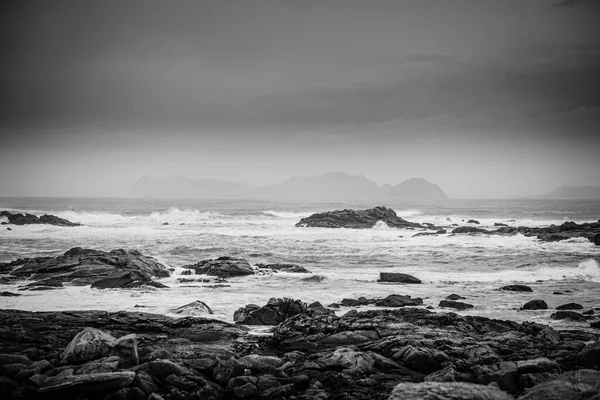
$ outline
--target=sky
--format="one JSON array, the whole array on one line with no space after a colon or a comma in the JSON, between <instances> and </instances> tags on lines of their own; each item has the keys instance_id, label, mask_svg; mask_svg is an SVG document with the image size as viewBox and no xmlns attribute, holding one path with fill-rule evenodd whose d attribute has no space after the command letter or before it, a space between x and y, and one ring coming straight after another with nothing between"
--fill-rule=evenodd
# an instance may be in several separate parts
<instances>
[{"instance_id":1,"label":"sky","mask_svg":"<svg viewBox=\"0 0 600 400\"><path fill-rule=\"evenodd\" d=\"M276 183L293 176L311 176L333 171L362 175L381 184L395 184L417 176L437 184L452 198L499 198L546 193L561 185L600 185L600 0L263 0L0 0L0 196L53 196L124 197L133 183L144 175L163 177L215 178L260 185Z\"/></svg>"}]
</instances>

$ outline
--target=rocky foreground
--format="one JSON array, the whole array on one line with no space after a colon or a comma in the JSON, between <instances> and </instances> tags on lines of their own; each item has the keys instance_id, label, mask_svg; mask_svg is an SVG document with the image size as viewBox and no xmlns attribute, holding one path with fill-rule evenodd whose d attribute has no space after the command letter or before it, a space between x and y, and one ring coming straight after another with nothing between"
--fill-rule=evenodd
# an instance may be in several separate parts
<instances>
[{"instance_id":1,"label":"rocky foreground","mask_svg":"<svg viewBox=\"0 0 600 400\"><path fill-rule=\"evenodd\" d=\"M45 214L39 217L35 215L27 213L13 213L6 211L0 211L0 219L6 219L6 221L1 224L27 225L32 224L48 224L53 225L70 227L77 226L81 226L81 224L72 222L63 218L48 214Z\"/></svg>"},{"instance_id":2,"label":"rocky foreground","mask_svg":"<svg viewBox=\"0 0 600 400\"><path fill-rule=\"evenodd\" d=\"M37 312L0 310L0 398L5 399L321 399L544 399L596 399L600 396L600 341L597 334L574 331L558 332L547 326L433 312L418 308L388 310L352 311L340 317L316 307L309 307L297 300L279 299L272 302L290 313L272 331L270 336L252 335L246 326L198 317L172 318L154 314L123 312L111 313L100 311Z\"/></svg>"}]
</instances>

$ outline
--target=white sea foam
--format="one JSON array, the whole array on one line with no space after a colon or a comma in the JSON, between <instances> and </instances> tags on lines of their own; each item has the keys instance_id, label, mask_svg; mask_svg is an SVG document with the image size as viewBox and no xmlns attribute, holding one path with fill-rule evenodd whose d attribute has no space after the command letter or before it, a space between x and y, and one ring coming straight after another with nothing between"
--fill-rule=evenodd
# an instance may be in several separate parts
<instances>
[{"instance_id":1,"label":"white sea foam","mask_svg":"<svg viewBox=\"0 0 600 400\"><path fill-rule=\"evenodd\" d=\"M306 217L312 214L311 212L289 212L283 211L265 210L267 211L263 211L263 214L285 219L289 219L298 220L302 218Z\"/></svg>"}]
</instances>

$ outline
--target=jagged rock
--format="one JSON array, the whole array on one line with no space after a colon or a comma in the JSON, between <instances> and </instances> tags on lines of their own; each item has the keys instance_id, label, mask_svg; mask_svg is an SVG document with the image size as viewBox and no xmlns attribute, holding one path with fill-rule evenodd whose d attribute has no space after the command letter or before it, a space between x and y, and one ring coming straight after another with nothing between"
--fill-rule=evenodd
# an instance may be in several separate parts
<instances>
[{"instance_id":1,"label":"jagged rock","mask_svg":"<svg viewBox=\"0 0 600 400\"><path fill-rule=\"evenodd\" d=\"M27 213L11 213L7 211L0 211L0 218L4 217L8 219L8 223L16 225L41 224L46 224L69 227L80 226L82 225L79 223L74 223L65 219L52 215L43 214L40 218L35 215Z\"/></svg>"},{"instance_id":2,"label":"jagged rock","mask_svg":"<svg viewBox=\"0 0 600 400\"><path fill-rule=\"evenodd\" d=\"M132 279L150 285L153 277L162 278L170 275L166 267L153 259L143 255L136 250L126 250L120 249L107 252L76 247L57 257L42 257L21 259L8 263L0 264L0 270L7 270L12 277L19 279L30 279L40 284L40 282L47 286L68 283L75 285L88 285L108 277L127 280ZM126 273L132 273L127 278Z\"/></svg>"},{"instance_id":3,"label":"jagged rock","mask_svg":"<svg viewBox=\"0 0 600 400\"><path fill-rule=\"evenodd\" d=\"M299 300L284 298L286 299L271 298L264 307L259 307L252 304L237 310L234 314L234 320L236 324L251 325L276 325L282 322L286 319L301 313L307 313L309 310L306 304Z\"/></svg>"},{"instance_id":4,"label":"jagged rock","mask_svg":"<svg viewBox=\"0 0 600 400\"><path fill-rule=\"evenodd\" d=\"M525 310L544 310L548 309L548 305L547 304L544 300L538 300L533 300L529 301L523 305L522 309Z\"/></svg>"},{"instance_id":5,"label":"jagged rock","mask_svg":"<svg viewBox=\"0 0 600 400\"><path fill-rule=\"evenodd\" d=\"M98 359L109 354L117 338L105 332L95 328L87 327L73 338L62 354L61 361L62 365L79 364Z\"/></svg>"},{"instance_id":6,"label":"jagged rock","mask_svg":"<svg viewBox=\"0 0 600 400\"><path fill-rule=\"evenodd\" d=\"M304 267L294 264L286 264L282 263L266 264L262 264L260 263L255 265L258 269L270 270L279 272L300 273L312 273Z\"/></svg>"},{"instance_id":7,"label":"jagged rock","mask_svg":"<svg viewBox=\"0 0 600 400\"><path fill-rule=\"evenodd\" d=\"M558 320L564 319L577 320L585 320L586 318L585 316L577 312L573 311L562 310L554 313L549 316L553 319Z\"/></svg>"},{"instance_id":8,"label":"jagged rock","mask_svg":"<svg viewBox=\"0 0 600 400\"><path fill-rule=\"evenodd\" d=\"M396 273L380 272L380 278L377 282L391 282L400 283L419 284L423 282L421 280L411 275L402 273Z\"/></svg>"},{"instance_id":9,"label":"jagged rock","mask_svg":"<svg viewBox=\"0 0 600 400\"><path fill-rule=\"evenodd\" d=\"M583 306L577 303L568 303L566 304L561 305L557 307L556 306L556 310L578 310L583 309Z\"/></svg>"},{"instance_id":10,"label":"jagged rock","mask_svg":"<svg viewBox=\"0 0 600 400\"><path fill-rule=\"evenodd\" d=\"M294 226L299 227L309 227L342 228L365 229L373 228L377 222L382 221L392 228L398 228L415 227L422 228L421 224L409 222L397 216L394 210L382 206L371 209L361 210L355 210L347 209L321 213L317 213L302 219Z\"/></svg>"},{"instance_id":11,"label":"jagged rock","mask_svg":"<svg viewBox=\"0 0 600 400\"><path fill-rule=\"evenodd\" d=\"M581 370L565 372L554 379L547 381L535 386L527 391L524 395L520 396L517 400L552 400L575 399L597 399L600 395L600 371L583 369Z\"/></svg>"},{"instance_id":12,"label":"jagged rock","mask_svg":"<svg viewBox=\"0 0 600 400\"><path fill-rule=\"evenodd\" d=\"M149 286L159 288L167 288L168 286L156 281L147 280L147 276L136 271L127 271L125 272L114 272L111 276L95 281L91 284L91 288L100 289L129 288L144 286Z\"/></svg>"},{"instance_id":13,"label":"jagged rock","mask_svg":"<svg viewBox=\"0 0 600 400\"><path fill-rule=\"evenodd\" d=\"M464 310L475 307L472 305L467 303L449 300L443 300L439 302L439 307L443 307L452 308L460 310Z\"/></svg>"},{"instance_id":14,"label":"jagged rock","mask_svg":"<svg viewBox=\"0 0 600 400\"><path fill-rule=\"evenodd\" d=\"M396 386L388 398L388 400L465 400L515 400L512 396L492 386L485 386L473 383L453 382L424 382L420 383L401 383Z\"/></svg>"},{"instance_id":15,"label":"jagged rock","mask_svg":"<svg viewBox=\"0 0 600 400\"><path fill-rule=\"evenodd\" d=\"M193 302L171 310L172 313L181 315L192 316L196 316L209 315L213 314L213 310L205 303L199 300Z\"/></svg>"},{"instance_id":16,"label":"jagged rock","mask_svg":"<svg viewBox=\"0 0 600 400\"><path fill-rule=\"evenodd\" d=\"M201 261L195 264L182 266L182 268L191 269L195 270L196 274L204 274L212 276L217 276L223 278L227 278L240 276L251 275L255 273L253 268L250 265L247 260L225 256L214 259L209 259Z\"/></svg>"},{"instance_id":17,"label":"jagged rock","mask_svg":"<svg viewBox=\"0 0 600 400\"><path fill-rule=\"evenodd\" d=\"M507 285L500 288L500 290L507 291L527 292L533 292L532 288L528 286L519 284L515 284L511 285Z\"/></svg>"}]
</instances>

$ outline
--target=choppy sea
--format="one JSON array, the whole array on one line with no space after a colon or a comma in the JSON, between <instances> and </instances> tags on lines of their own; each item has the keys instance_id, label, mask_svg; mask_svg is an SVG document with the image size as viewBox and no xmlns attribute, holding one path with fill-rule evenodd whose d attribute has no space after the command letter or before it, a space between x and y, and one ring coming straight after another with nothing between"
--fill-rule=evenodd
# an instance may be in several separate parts
<instances>
[{"instance_id":1,"label":"choppy sea","mask_svg":"<svg viewBox=\"0 0 600 400\"><path fill-rule=\"evenodd\" d=\"M291 202L173 199L0 198L0 210L22 211L37 214L50 213L84 225L80 227L60 227L45 225L0 227L0 263L24 257L57 256L76 246L107 251L120 248L136 249L175 269L172 276L162 280L169 289L100 290L73 286L51 291L20 291L21 297L0 297L0 308L35 310L62 310L89 309L141 311L169 314L171 309L201 299L213 309L215 318L231 321L236 309L250 303L262 305L272 297L292 297L308 302L319 301L325 305L347 298L380 298L394 293L424 298L424 306L438 307L439 301L451 293L461 294L475 308L458 313L519 321L532 320L560 328L586 327L589 323L551 320L552 308L565 303L576 302L588 309L600 306L600 247L584 239L550 243L539 242L535 237L484 235L452 235L412 237L420 230L394 229L381 224L366 230L316 228L298 228L294 226L300 219L313 213L347 208L362 209L383 205L393 208L400 217L415 222L428 222L452 228L452 224L465 225L468 219L477 219L483 228L492 228L495 222L513 226L546 226L567 221L592 222L600 219L600 201L524 200L453 200L422 202L394 200L383 202ZM312 275L283 273L229 279L228 287L213 287L207 283L179 283L183 265L226 255L248 259L250 264L283 262L298 264L310 270ZM420 278L422 285L398 285L376 283L380 272L405 272ZM537 311L518 311L525 301L543 298L551 310ZM516 293L497 290L510 283L522 283L532 286L534 293ZM0 285L0 291L18 291L18 285ZM350 309L343 308L337 312L342 314Z\"/></svg>"}]
</instances>

